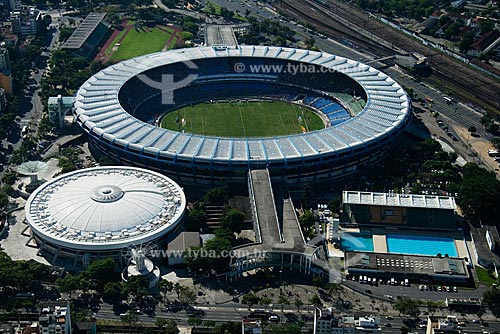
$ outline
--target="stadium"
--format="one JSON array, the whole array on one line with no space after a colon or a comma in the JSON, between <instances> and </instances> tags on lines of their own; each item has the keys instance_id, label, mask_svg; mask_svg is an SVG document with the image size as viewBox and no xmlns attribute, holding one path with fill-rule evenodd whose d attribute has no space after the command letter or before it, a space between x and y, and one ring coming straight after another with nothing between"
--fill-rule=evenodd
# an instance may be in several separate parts
<instances>
[{"instance_id":1,"label":"stadium","mask_svg":"<svg viewBox=\"0 0 500 334\"><path fill-rule=\"evenodd\" d=\"M266 168L273 178L292 183L316 181L324 178L335 179L353 174L360 169L378 162L410 120L411 104L403 88L387 75L365 64L326 53L291 48L264 46L238 46L233 48L217 45L167 51L134 58L111 66L97 73L84 83L76 94L74 112L77 122L87 134L94 153L103 154L123 164L143 167L161 172L182 183L201 183L210 184L231 181L246 182L248 170ZM284 101L314 111L325 123L322 129L279 136L251 137L225 137L170 130L157 126L163 116L185 107L220 101L250 101L263 99Z\"/></svg>"},{"instance_id":2,"label":"stadium","mask_svg":"<svg viewBox=\"0 0 500 334\"><path fill-rule=\"evenodd\" d=\"M122 264L128 248L151 243L162 245L174 238L181 230L180 222L183 218L186 200L182 189L168 177L152 171L131 167L95 167L64 174L43 184L29 198L25 207L26 220L31 230L32 235L43 254L53 255L52 262L60 260L73 262L75 267L79 265L86 266L95 259L102 257L114 257Z\"/></svg>"}]
</instances>

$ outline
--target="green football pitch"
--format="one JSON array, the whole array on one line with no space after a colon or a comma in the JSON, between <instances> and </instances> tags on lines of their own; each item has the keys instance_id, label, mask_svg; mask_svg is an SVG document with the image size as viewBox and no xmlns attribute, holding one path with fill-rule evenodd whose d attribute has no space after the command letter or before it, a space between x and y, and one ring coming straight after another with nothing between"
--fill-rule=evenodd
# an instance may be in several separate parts
<instances>
[{"instance_id":1,"label":"green football pitch","mask_svg":"<svg viewBox=\"0 0 500 334\"><path fill-rule=\"evenodd\" d=\"M279 136L300 133L324 128L324 124L321 118L309 109L293 104L281 101L256 101L254 102L225 102L203 103L179 109L169 113L161 120L161 126L171 130L208 136L227 137L262 137Z\"/></svg>"},{"instance_id":2,"label":"green football pitch","mask_svg":"<svg viewBox=\"0 0 500 334\"><path fill-rule=\"evenodd\" d=\"M177 37L173 36L174 30L166 27L160 28L156 27L154 28L150 28L146 31L141 30L131 29L127 32L120 45L111 55L111 61L117 61L124 60L147 54L161 51L166 46L167 42L171 41L167 47L171 49L177 40ZM112 47L116 44L113 43L111 47Z\"/></svg>"}]
</instances>

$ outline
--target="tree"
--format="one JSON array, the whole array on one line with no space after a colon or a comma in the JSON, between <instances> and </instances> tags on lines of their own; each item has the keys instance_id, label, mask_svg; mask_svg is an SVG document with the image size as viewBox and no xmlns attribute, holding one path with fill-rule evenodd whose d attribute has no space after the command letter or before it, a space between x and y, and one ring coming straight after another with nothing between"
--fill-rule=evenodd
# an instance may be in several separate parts
<instances>
[{"instance_id":1,"label":"tree","mask_svg":"<svg viewBox=\"0 0 500 334\"><path fill-rule=\"evenodd\" d=\"M52 22L52 19L50 15L44 15L42 19L43 25L45 28L49 27Z\"/></svg>"},{"instance_id":2,"label":"tree","mask_svg":"<svg viewBox=\"0 0 500 334\"><path fill-rule=\"evenodd\" d=\"M260 297L259 304L259 305L263 305L266 310L268 306L272 303L272 299L266 296L261 298Z\"/></svg>"},{"instance_id":3,"label":"tree","mask_svg":"<svg viewBox=\"0 0 500 334\"><path fill-rule=\"evenodd\" d=\"M335 293L339 293L340 294L343 289L342 285L339 283L328 283L326 286L326 290L327 290L330 296L331 296Z\"/></svg>"},{"instance_id":4,"label":"tree","mask_svg":"<svg viewBox=\"0 0 500 334\"><path fill-rule=\"evenodd\" d=\"M175 291L177 295L177 298L180 299L180 293L187 287L183 286L177 282L176 282L173 287L173 291Z\"/></svg>"},{"instance_id":5,"label":"tree","mask_svg":"<svg viewBox=\"0 0 500 334\"><path fill-rule=\"evenodd\" d=\"M129 295L127 294L131 294L134 298L137 301L141 300L148 293L148 289L149 283L141 276L130 276L124 286L124 294Z\"/></svg>"},{"instance_id":6,"label":"tree","mask_svg":"<svg viewBox=\"0 0 500 334\"><path fill-rule=\"evenodd\" d=\"M497 133L499 131L500 127L500 125L498 123L494 122L491 122L487 124L486 127L485 127L488 132L493 133Z\"/></svg>"},{"instance_id":7,"label":"tree","mask_svg":"<svg viewBox=\"0 0 500 334\"><path fill-rule=\"evenodd\" d=\"M187 211L187 215L185 225L187 230L191 231L196 232L200 231L207 219L207 215L202 205L194 205L196 206L192 209Z\"/></svg>"},{"instance_id":8,"label":"tree","mask_svg":"<svg viewBox=\"0 0 500 334\"><path fill-rule=\"evenodd\" d=\"M418 316L420 313L419 307L419 302L418 300L407 297L402 297L398 299L394 305L394 309L398 311L401 315L402 314L414 317Z\"/></svg>"},{"instance_id":9,"label":"tree","mask_svg":"<svg viewBox=\"0 0 500 334\"><path fill-rule=\"evenodd\" d=\"M458 34L460 27L457 23L452 23L446 28L444 33L446 39L450 39L452 36L456 36Z\"/></svg>"},{"instance_id":10,"label":"tree","mask_svg":"<svg viewBox=\"0 0 500 334\"><path fill-rule=\"evenodd\" d=\"M495 28L495 25L492 20L489 19L485 20L481 20L479 23L480 28L481 30L481 34L485 35L484 34L491 31Z\"/></svg>"},{"instance_id":11,"label":"tree","mask_svg":"<svg viewBox=\"0 0 500 334\"><path fill-rule=\"evenodd\" d=\"M180 331L179 330L177 324L174 320L171 319L167 319L165 324L163 333L166 334L179 334Z\"/></svg>"},{"instance_id":12,"label":"tree","mask_svg":"<svg viewBox=\"0 0 500 334\"><path fill-rule=\"evenodd\" d=\"M120 316L121 321L126 324L128 324L130 329L131 329L133 324L137 323L138 319L138 317L136 314L132 313L127 313L125 314Z\"/></svg>"},{"instance_id":13,"label":"tree","mask_svg":"<svg viewBox=\"0 0 500 334\"><path fill-rule=\"evenodd\" d=\"M15 182L17 178L17 172L9 170L9 171L6 172L2 178L2 182L9 185L13 185Z\"/></svg>"},{"instance_id":14,"label":"tree","mask_svg":"<svg viewBox=\"0 0 500 334\"><path fill-rule=\"evenodd\" d=\"M318 295L316 294L314 294L309 300L311 304L315 306L316 307L320 307L322 306L322 302Z\"/></svg>"},{"instance_id":15,"label":"tree","mask_svg":"<svg viewBox=\"0 0 500 334\"><path fill-rule=\"evenodd\" d=\"M224 214L222 224L223 227L235 233L241 233L245 218L245 214L242 212L238 210L234 209L229 209L224 212Z\"/></svg>"},{"instance_id":16,"label":"tree","mask_svg":"<svg viewBox=\"0 0 500 334\"><path fill-rule=\"evenodd\" d=\"M187 287L185 287L179 294L179 299L183 304L187 304L187 305L191 304L195 302L197 297L196 293L191 289Z\"/></svg>"},{"instance_id":17,"label":"tree","mask_svg":"<svg viewBox=\"0 0 500 334\"><path fill-rule=\"evenodd\" d=\"M215 321L211 320L205 320L204 322L204 326L210 328L216 327L214 326L216 325Z\"/></svg>"},{"instance_id":18,"label":"tree","mask_svg":"<svg viewBox=\"0 0 500 334\"><path fill-rule=\"evenodd\" d=\"M474 35L470 33L468 33L460 40L459 45L459 50L462 52L469 50L473 42Z\"/></svg>"},{"instance_id":19,"label":"tree","mask_svg":"<svg viewBox=\"0 0 500 334\"><path fill-rule=\"evenodd\" d=\"M483 300L485 305L488 306L494 315L497 316L500 314L500 289L490 289L486 291L485 291L483 295Z\"/></svg>"},{"instance_id":20,"label":"tree","mask_svg":"<svg viewBox=\"0 0 500 334\"><path fill-rule=\"evenodd\" d=\"M74 276L70 274L63 278L58 278L56 281L56 285L58 289L60 292L64 292L69 294L70 298L71 298L72 291L73 292L79 288L80 284L80 280L78 276Z\"/></svg>"},{"instance_id":21,"label":"tree","mask_svg":"<svg viewBox=\"0 0 500 334\"><path fill-rule=\"evenodd\" d=\"M308 229L315 225L315 217L312 211L308 210L305 210L303 214L299 218L299 222L302 227L306 229Z\"/></svg>"},{"instance_id":22,"label":"tree","mask_svg":"<svg viewBox=\"0 0 500 334\"><path fill-rule=\"evenodd\" d=\"M494 223L499 213L500 205L500 181L496 178L495 174L484 169L473 163L467 163L464 167L464 174L462 182L460 184L457 199L466 219L470 221L480 221L485 224Z\"/></svg>"},{"instance_id":23,"label":"tree","mask_svg":"<svg viewBox=\"0 0 500 334\"><path fill-rule=\"evenodd\" d=\"M115 261L111 258L106 258L104 259L96 260L89 265L83 273L82 273L84 277L87 277L94 280L102 282L107 282L113 279L113 275L116 270L116 265Z\"/></svg>"},{"instance_id":24,"label":"tree","mask_svg":"<svg viewBox=\"0 0 500 334\"><path fill-rule=\"evenodd\" d=\"M163 294L167 294L173 291L174 291L174 283L173 283L170 281L163 279L158 283L158 287L161 293Z\"/></svg>"},{"instance_id":25,"label":"tree","mask_svg":"<svg viewBox=\"0 0 500 334\"><path fill-rule=\"evenodd\" d=\"M323 285L323 279L320 277L317 276L313 277L311 281L314 286L318 289Z\"/></svg>"},{"instance_id":26,"label":"tree","mask_svg":"<svg viewBox=\"0 0 500 334\"><path fill-rule=\"evenodd\" d=\"M411 329L408 326L404 325L400 328L400 330L401 334L407 334L409 333Z\"/></svg>"},{"instance_id":27,"label":"tree","mask_svg":"<svg viewBox=\"0 0 500 334\"><path fill-rule=\"evenodd\" d=\"M181 38L185 41L191 40L195 37L194 36L192 33L188 32L181 32Z\"/></svg>"},{"instance_id":28,"label":"tree","mask_svg":"<svg viewBox=\"0 0 500 334\"><path fill-rule=\"evenodd\" d=\"M252 306L259 303L260 299L259 297L252 293L248 293L243 296L241 301L242 301L243 304L247 304L248 306L248 310L250 310L251 306Z\"/></svg>"},{"instance_id":29,"label":"tree","mask_svg":"<svg viewBox=\"0 0 500 334\"><path fill-rule=\"evenodd\" d=\"M300 308L303 304L302 300L298 298L297 297L294 301L294 304L297 308L297 312L300 312Z\"/></svg>"},{"instance_id":30,"label":"tree","mask_svg":"<svg viewBox=\"0 0 500 334\"><path fill-rule=\"evenodd\" d=\"M167 323L167 319L158 317L159 318L156 318L155 322L155 326L160 327L158 328L163 328Z\"/></svg>"},{"instance_id":31,"label":"tree","mask_svg":"<svg viewBox=\"0 0 500 334\"><path fill-rule=\"evenodd\" d=\"M434 315L434 314L441 305L441 303L440 302L436 302L429 300L427 300L426 303L428 312L432 315L430 316Z\"/></svg>"},{"instance_id":32,"label":"tree","mask_svg":"<svg viewBox=\"0 0 500 334\"><path fill-rule=\"evenodd\" d=\"M218 188L213 188L209 190L206 194L203 199L203 201L209 204L220 204L218 205L225 203L229 198L229 194L228 187L216 187Z\"/></svg>"},{"instance_id":33,"label":"tree","mask_svg":"<svg viewBox=\"0 0 500 334\"><path fill-rule=\"evenodd\" d=\"M280 294L279 298L278 299L278 303L281 304L281 312L283 312L284 305L290 305L290 301L289 300L284 294Z\"/></svg>"},{"instance_id":34,"label":"tree","mask_svg":"<svg viewBox=\"0 0 500 334\"><path fill-rule=\"evenodd\" d=\"M202 320L200 318L196 317L194 317L190 316L188 319L188 323L189 325L194 327L198 326L202 324Z\"/></svg>"},{"instance_id":35,"label":"tree","mask_svg":"<svg viewBox=\"0 0 500 334\"><path fill-rule=\"evenodd\" d=\"M122 282L107 282L104 284L103 293L103 298L108 300L115 301L122 300L125 296Z\"/></svg>"}]
</instances>

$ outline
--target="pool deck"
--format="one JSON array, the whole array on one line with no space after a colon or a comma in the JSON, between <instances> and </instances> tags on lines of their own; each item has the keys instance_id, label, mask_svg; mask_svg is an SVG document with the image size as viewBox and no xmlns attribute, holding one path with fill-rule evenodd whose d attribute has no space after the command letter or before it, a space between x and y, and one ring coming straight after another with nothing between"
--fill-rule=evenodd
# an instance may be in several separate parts
<instances>
[{"instance_id":1,"label":"pool deck","mask_svg":"<svg viewBox=\"0 0 500 334\"><path fill-rule=\"evenodd\" d=\"M427 237L431 237L435 236L454 239L454 243L457 253L457 258L469 258L469 256L465 242L461 237L461 235L457 232L451 234L447 233L435 233L431 236L422 231L394 230L389 231L378 228L361 230L358 228L340 228L340 231L346 233L371 233L373 240L373 252L377 253L388 254L388 250L386 234L406 235L410 235ZM331 256L336 257L342 256L343 252L333 247L333 245L329 244L329 249Z\"/></svg>"},{"instance_id":2,"label":"pool deck","mask_svg":"<svg viewBox=\"0 0 500 334\"><path fill-rule=\"evenodd\" d=\"M457 257L464 258L470 258L469 254L468 254L464 239L455 239L454 241L457 252Z\"/></svg>"},{"instance_id":3,"label":"pool deck","mask_svg":"<svg viewBox=\"0 0 500 334\"><path fill-rule=\"evenodd\" d=\"M388 253L388 249L387 244L386 237L385 235L377 234L372 235L373 241L374 252L379 253Z\"/></svg>"}]
</instances>

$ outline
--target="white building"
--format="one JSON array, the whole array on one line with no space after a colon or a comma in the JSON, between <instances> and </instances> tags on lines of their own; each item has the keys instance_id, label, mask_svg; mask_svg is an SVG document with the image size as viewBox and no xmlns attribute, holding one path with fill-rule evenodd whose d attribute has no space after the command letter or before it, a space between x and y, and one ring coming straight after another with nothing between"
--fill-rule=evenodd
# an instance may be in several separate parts
<instances>
[{"instance_id":1,"label":"white building","mask_svg":"<svg viewBox=\"0 0 500 334\"><path fill-rule=\"evenodd\" d=\"M261 320L247 319L243 319L242 322L242 334L262 334Z\"/></svg>"},{"instance_id":2,"label":"white building","mask_svg":"<svg viewBox=\"0 0 500 334\"><path fill-rule=\"evenodd\" d=\"M449 333L459 333L458 322L456 316L447 316L446 318L432 317L428 317L426 334Z\"/></svg>"},{"instance_id":3,"label":"white building","mask_svg":"<svg viewBox=\"0 0 500 334\"><path fill-rule=\"evenodd\" d=\"M353 334L358 332L355 327L355 321L354 317L347 317L347 316L336 318L333 313L332 308L327 308L323 309L317 308L316 307L314 315L314 321L313 334Z\"/></svg>"},{"instance_id":4,"label":"white building","mask_svg":"<svg viewBox=\"0 0 500 334\"><path fill-rule=\"evenodd\" d=\"M355 321L356 329L364 331L371 330L380 330L380 318L371 316L367 317L361 317L357 320Z\"/></svg>"},{"instance_id":5,"label":"white building","mask_svg":"<svg viewBox=\"0 0 500 334\"><path fill-rule=\"evenodd\" d=\"M66 306L43 307L39 319L39 334L71 334L71 325L70 306L68 301Z\"/></svg>"},{"instance_id":6,"label":"white building","mask_svg":"<svg viewBox=\"0 0 500 334\"><path fill-rule=\"evenodd\" d=\"M47 182L34 191L28 199L25 208L26 219L32 235L44 254L53 255L47 260L54 262L60 257L72 260L75 266L80 265L86 266L94 259L105 257L113 257L123 266L127 252L122 251L147 243L153 243L163 246L180 232L180 225L185 211L186 199L181 187L164 175L144 169L129 167L98 167L80 170L65 174Z\"/></svg>"}]
</instances>

